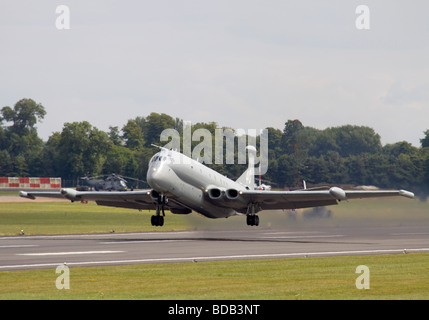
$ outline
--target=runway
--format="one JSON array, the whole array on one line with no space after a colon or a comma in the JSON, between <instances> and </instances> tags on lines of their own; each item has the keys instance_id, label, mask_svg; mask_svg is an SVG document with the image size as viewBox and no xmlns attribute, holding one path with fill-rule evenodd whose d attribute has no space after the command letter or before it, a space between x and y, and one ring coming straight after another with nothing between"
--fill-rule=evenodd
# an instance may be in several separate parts
<instances>
[{"instance_id":1,"label":"runway","mask_svg":"<svg viewBox=\"0 0 429 320\"><path fill-rule=\"evenodd\" d=\"M124 233L38 236L8 236L0 237L0 271L7 271L31 269L54 268L65 262L69 267L78 266L101 266L155 263L190 262L228 260L330 256L380 254L401 254L415 252L429 252L429 226L404 226L403 227L337 228L264 229L252 228L248 230L160 232Z\"/></svg>"}]
</instances>

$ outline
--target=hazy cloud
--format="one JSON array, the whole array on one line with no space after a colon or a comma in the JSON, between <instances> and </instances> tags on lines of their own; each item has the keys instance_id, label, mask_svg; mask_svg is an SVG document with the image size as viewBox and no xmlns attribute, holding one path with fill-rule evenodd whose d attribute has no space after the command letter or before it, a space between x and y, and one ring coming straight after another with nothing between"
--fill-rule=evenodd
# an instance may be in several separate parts
<instances>
[{"instance_id":1,"label":"hazy cloud","mask_svg":"<svg viewBox=\"0 0 429 320\"><path fill-rule=\"evenodd\" d=\"M47 115L43 123L38 125L40 134L45 140L54 131L61 131L64 122L87 120L100 129L107 130L110 125L122 127L128 119L147 115L151 112L162 112L191 121L217 121L219 125L237 128L261 128L270 126L282 129L286 120L298 118L306 125L318 128L347 124L368 125L380 134L384 143L406 140L416 145L429 125L428 67L429 47L428 3L424 1L365 1L370 10L371 30L357 30L355 25L357 1L246 1L242 0L222 1L132 1L79 0L61 1L22 1L2 0L0 4L0 105L12 105L21 98L29 97L46 106ZM70 7L71 30L57 30L55 26L55 7L61 3Z\"/></svg>"}]
</instances>

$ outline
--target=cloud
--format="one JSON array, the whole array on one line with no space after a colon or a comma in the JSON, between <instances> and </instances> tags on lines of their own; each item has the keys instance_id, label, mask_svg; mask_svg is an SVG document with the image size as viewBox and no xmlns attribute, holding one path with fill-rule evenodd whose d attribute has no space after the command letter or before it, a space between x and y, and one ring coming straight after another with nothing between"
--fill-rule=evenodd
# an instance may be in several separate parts
<instances>
[{"instance_id":1,"label":"cloud","mask_svg":"<svg viewBox=\"0 0 429 320\"><path fill-rule=\"evenodd\" d=\"M429 21L426 16L429 6L425 1L416 1L411 5L405 1L367 1L371 16L371 30L359 31L355 26L357 1L224 1L96 1L68 1L71 14L71 30L58 31L55 27L57 1L49 0L41 2L4 0L0 12L0 40L3 45L0 54L0 104L11 105L23 97L30 97L43 104L48 112L44 122L38 125L40 135L45 139L54 131L60 131L64 122L87 120L104 131L110 125L122 127L128 119L160 111L190 121L216 122L220 125L238 128L283 127L287 119L300 119L305 125L320 128L350 123L371 126L381 135L384 142L409 141L417 145L427 127L425 120L429 117L427 81L429 48Z\"/></svg>"},{"instance_id":2,"label":"cloud","mask_svg":"<svg viewBox=\"0 0 429 320\"><path fill-rule=\"evenodd\" d=\"M404 83L404 81L397 81L390 87L385 96L382 97L383 102L390 105L404 106L408 106L417 109L422 109L429 106L429 85L422 85L421 83L416 86L415 84Z\"/></svg>"}]
</instances>

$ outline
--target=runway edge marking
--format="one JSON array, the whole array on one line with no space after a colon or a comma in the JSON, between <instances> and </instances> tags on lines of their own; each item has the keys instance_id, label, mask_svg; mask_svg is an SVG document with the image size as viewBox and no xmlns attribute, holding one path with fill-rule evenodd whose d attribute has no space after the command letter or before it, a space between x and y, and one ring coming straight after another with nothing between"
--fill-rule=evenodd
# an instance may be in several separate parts
<instances>
[{"instance_id":1,"label":"runway edge marking","mask_svg":"<svg viewBox=\"0 0 429 320\"><path fill-rule=\"evenodd\" d=\"M117 260L97 261L75 262L66 263L69 266L78 266L99 265L118 264L125 265L129 264L150 263L173 262L200 261L245 259L270 258L295 257L306 257L326 255L349 255L357 254L355 255L363 254L361 255L370 254L393 254L406 253L429 252L429 248L412 248L410 249L392 249L370 250L342 251L315 252L299 253L271 254L241 255L219 256L188 257L166 258L136 259L134 260ZM35 268L42 267L55 267L63 262L59 262L57 263L35 264L12 265L6 266L0 266L0 269Z\"/></svg>"}]
</instances>

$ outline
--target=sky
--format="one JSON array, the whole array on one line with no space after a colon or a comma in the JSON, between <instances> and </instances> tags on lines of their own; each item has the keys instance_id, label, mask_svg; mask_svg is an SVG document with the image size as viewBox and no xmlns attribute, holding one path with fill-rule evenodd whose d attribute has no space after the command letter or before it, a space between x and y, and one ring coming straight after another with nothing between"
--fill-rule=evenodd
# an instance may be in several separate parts
<instances>
[{"instance_id":1,"label":"sky","mask_svg":"<svg viewBox=\"0 0 429 320\"><path fill-rule=\"evenodd\" d=\"M0 107L13 105L22 98L30 98L43 105L47 113L43 121L37 125L39 135L45 142L53 132L61 132L65 122L86 121L101 130L108 131L110 126L123 127L129 119L148 116L151 112L164 113L192 122L216 122L220 126L247 130L273 127L282 130L287 120L299 119L303 125L320 129L348 124L372 127L380 136L383 144L407 141L418 147L429 124L429 2L422 0L405 1L401 0L313 0L159 0L155 1L71 0L0 0ZM57 28L64 24L63 11L55 12L59 5L65 5L69 10L70 29ZM369 21L369 29L358 29L355 22L363 18ZM369 11L369 20L356 10L359 5L366 5Z\"/></svg>"}]
</instances>

